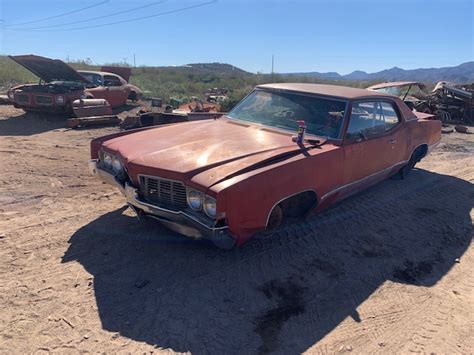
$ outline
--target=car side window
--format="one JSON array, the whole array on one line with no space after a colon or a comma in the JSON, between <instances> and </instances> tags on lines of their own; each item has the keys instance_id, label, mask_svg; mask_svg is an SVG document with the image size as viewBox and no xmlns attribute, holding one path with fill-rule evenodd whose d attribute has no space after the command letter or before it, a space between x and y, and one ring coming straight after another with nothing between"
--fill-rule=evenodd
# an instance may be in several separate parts
<instances>
[{"instance_id":1,"label":"car side window","mask_svg":"<svg viewBox=\"0 0 474 355\"><path fill-rule=\"evenodd\" d=\"M394 108L392 104L386 102L382 102L379 104L381 104L383 115L385 123L385 131L389 131L390 130L398 124L400 120L399 119L398 115Z\"/></svg>"},{"instance_id":2,"label":"car side window","mask_svg":"<svg viewBox=\"0 0 474 355\"><path fill-rule=\"evenodd\" d=\"M349 126L345 137L349 139L360 138L365 139L382 134L390 130L399 123L399 117L392 104L385 102L372 101L374 102L353 102Z\"/></svg>"},{"instance_id":3,"label":"car side window","mask_svg":"<svg viewBox=\"0 0 474 355\"><path fill-rule=\"evenodd\" d=\"M121 81L117 77L110 75L104 75L104 86L120 86L122 85Z\"/></svg>"},{"instance_id":4,"label":"car side window","mask_svg":"<svg viewBox=\"0 0 474 355\"><path fill-rule=\"evenodd\" d=\"M383 113L379 102L357 102L353 103L349 124L346 134L346 138L352 139L355 138L361 138L366 139L372 136L385 132L385 124L383 118Z\"/></svg>"}]
</instances>

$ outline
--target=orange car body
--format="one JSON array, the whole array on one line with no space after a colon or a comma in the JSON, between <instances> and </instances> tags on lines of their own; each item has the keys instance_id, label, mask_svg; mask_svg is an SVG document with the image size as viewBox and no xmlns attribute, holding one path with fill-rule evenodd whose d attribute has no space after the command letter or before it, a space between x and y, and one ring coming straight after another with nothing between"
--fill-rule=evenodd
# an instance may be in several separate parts
<instances>
[{"instance_id":1,"label":"orange car body","mask_svg":"<svg viewBox=\"0 0 474 355\"><path fill-rule=\"evenodd\" d=\"M439 142L441 135L441 122L429 119L430 116L412 112L398 97L366 90L314 84L270 84L256 87L256 92L274 92L342 100L345 104L341 125L341 134L337 139L319 137L318 145L309 140L299 145L291 141L294 132L225 116L220 119L182 123L119 133L95 139L91 143L91 171L98 177L119 187L126 197L129 204L137 213L152 216L170 228L188 236L218 240L225 239L231 244L242 245L254 234L265 229L274 208L291 197L307 192L314 199L310 210L318 212L343 199L395 174L409 162L414 152L419 150L421 159ZM348 127L361 113L355 109L355 105L366 105L373 102L382 102L392 106L398 120L391 129L365 138L348 136ZM216 200L216 218L210 218L201 212L192 210L183 203L183 187L188 194L191 189ZM106 154L118 160L124 169L122 177L115 176L112 170L105 168L103 159ZM155 195L150 197L150 187Z\"/></svg>"},{"instance_id":2,"label":"orange car body","mask_svg":"<svg viewBox=\"0 0 474 355\"><path fill-rule=\"evenodd\" d=\"M139 99L142 93L136 86L130 84L120 76L112 72L98 71L77 71L62 61L32 55L10 56L10 58L30 71L41 79L40 84L28 84L12 87L8 92L9 97L15 107L28 111L38 111L58 113L71 113L73 101L82 98L94 98L107 100L113 108L124 105L128 99ZM122 68L116 68L127 74L126 69L130 72L130 68ZM112 71L115 67L106 67Z\"/></svg>"}]
</instances>

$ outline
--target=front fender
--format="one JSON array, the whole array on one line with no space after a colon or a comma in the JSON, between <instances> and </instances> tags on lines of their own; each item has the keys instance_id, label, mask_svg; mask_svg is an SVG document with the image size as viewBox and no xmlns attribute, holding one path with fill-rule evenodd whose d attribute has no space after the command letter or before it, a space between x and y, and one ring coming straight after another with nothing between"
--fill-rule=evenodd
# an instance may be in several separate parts
<instances>
[{"instance_id":1,"label":"front fender","mask_svg":"<svg viewBox=\"0 0 474 355\"><path fill-rule=\"evenodd\" d=\"M124 131L104 136L93 139L90 144L91 155L91 159L98 159L99 157L99 151L102 147L103 143L109 140L124 136L138 132L150 129L157 128L152 126L150 127L146 127Z\"/></svg>"}]
</instances>

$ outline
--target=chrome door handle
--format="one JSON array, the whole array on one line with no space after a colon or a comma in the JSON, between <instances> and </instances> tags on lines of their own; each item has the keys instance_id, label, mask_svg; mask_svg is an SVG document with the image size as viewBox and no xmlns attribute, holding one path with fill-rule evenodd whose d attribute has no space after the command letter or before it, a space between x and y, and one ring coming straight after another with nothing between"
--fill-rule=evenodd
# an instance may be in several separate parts
<instances>
[{"instance_id":1,"label":"chrome door handle","mask_svg":"<svg viewBox=\"0 0 474 355\"><path fill-rule=\"evenodd\" d=\"M392 139L393 140L391 140L387 143L392 144L398 143L397 142L397 141Z\"/></svg>"}]
</instances>

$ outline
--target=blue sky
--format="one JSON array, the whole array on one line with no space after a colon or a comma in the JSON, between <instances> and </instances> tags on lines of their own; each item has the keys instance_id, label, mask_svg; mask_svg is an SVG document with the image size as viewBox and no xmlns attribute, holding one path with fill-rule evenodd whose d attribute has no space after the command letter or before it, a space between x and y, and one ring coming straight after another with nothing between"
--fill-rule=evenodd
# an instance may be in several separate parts
<instances>
[{"instance_id":1,"label":"blue sky","mask_svg":"<svg viewBox=\"0 0 474 355\"><path fill-rule=\"evenodd\" d=\"M199 62L226 62L253 72L271 72L271 55L275 54L275 72L320 71L335 71L344 74L357 69L372 72L396 66L406 68L454 66L474 59L474 0L313 0L250 1L246 0L189 0L185 1L169 0L134 0L0 0L0 54L37 54L59 59L80 59L89 58L95 63L126 61L131 64L135 53L137 65L180 65ZM133 22L102 26L107 23L160 14L164 15ZM90 18L109 15L118 12L125 13L94 20ZM130 10L141 6L149 6L135 11ZM59 16L69 12L73 12L66 16Z\"/></svg>"}]
</instances>

